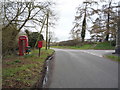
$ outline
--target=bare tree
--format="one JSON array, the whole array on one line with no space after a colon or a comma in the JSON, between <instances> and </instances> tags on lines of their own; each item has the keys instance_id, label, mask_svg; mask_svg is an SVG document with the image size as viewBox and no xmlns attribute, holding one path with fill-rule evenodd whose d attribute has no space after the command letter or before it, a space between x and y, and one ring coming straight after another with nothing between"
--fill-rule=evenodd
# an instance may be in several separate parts
<instances>
[{"instance_id":1,"label":"bare tree","mask_svg":"<svg viewBox=\"0 0 120 90\"><path fill-rule=\"evenodd\" d=\"M95 9L90 6L93 5L97 4L97 2L93 1L87 1L87 0L83 2L82 6L79 6L77 12L77 14L79 15L75 16L75 20L77 23L76 22L74 27L77 28L75 27L80 28L77 30L81 30L81 35L82 41L83 43L85 38L87 25L88 22L86 21L92 21L90 16L91 16L97 11ZM93 14L93 12L94 12L94 13Z\"/></svg>"},{"instance_id":2,"label":"bare tree","mask_svg":"<svg viewBox=\"0 0 120 90\"><path fill-rule=\"evenodd\" d=\"M104 24L103 26L102 22L100 18L98 18L94 21L96 22L93 22L93 26L91 28L90 33L93 40L94 38L94 41L103 40L104 36Z\"/></svg>"},{"instance_id":3,"label":"bare tree","mask_svg":"<svg viewBox=\"0 0 120 90\"><path fill-rule=\"evenodd\" d=\"M46 51L48 48L48 26L49 14L49 10L47 11L47 15L46 28Z\"/></svg>"},{"instance_id":4,"label":"bare tree","mask_svg":"<svg viewBox=\"0 0 120 90\"><path fill-rule=\"evenodd\" d=\"M108 0L107 2L108 3L102 6L102 10L104 17L104 21L106 22L104 22L106 25L105 40L106 41L108 41L110 36L110 25L111 27L110 23L111 25L110 21L111 23L112 13L114 13L112 9L112 5L113 1L112 0Z\"/></svg>"},{"instance_id":5,"label":"bare tree","mask_svg":"<svg viewBox=\"0 0 120 90\"><path fill-rule=\"evenodd\" d=\"M93 21L93 26L91 28L90 33L93 34L92 37L94 36L94 37L98 38L98 37L104 40L104 41L108 41L110 37L111 38L113 39L111 40L115 40L116 36L117 22L117 17L118 17L116 9L118 7L114 5L116 4L115 2L113 5L113 1L111 0L108 1L104 0L103 1L105 2L107 2L106 3L102 5L103 4L99 2L102 6L103 7L98 7L100 8L96 9L96 13L98 16L94 22Z\"/></svg>"},{"instance_id":6,"label":"bare tree","mask_svg":"<svg viewBox=\"0 0 120 90\"><path fill-rule=\"evenodd\" d=\"M41 2L13 2L9 1L11 2L6 2L6 4L4 6L4 15L5 21L4 19L5 27L6 29L9 25L13 24L17 24L18 31L20 31L25 25L28 21L31 21L35 23L39 22L37 23L42 23L41 19L44 15L44 13L46 9L50 4L51 3Z\"/></svg>"},{"instance_id":7,"label":"bare tree","mask_svg":"<svg viewBox=\"0 0 120 90\"><path fill-rule=\"evenodd\" d=\"M26 25L29 23L34 23L36 26L36 24L40 26L41 26L41 28L40 32L41 34L43 24L44 22L44 17L46 14L46 10L54 3L50 2L35 2L31 1L27 2L18 2L11 1L7 2L4 2L3 4L2 11L3 27L2 29L3 33L3 39L4 39L3 42L4 45L8 45L5 43L9 43L9 41L12 45L13 44L15 43L10 41L15 41L16 37L21 30L25 27L27 29ZM12 36L12 38L6 39L7 37L6 38L7 32L11 32L7 35ZM6 40L10 40L6 42L6 41L5 40ZM8 50L7 48L6 50ZM4 49L3 51L5 51Z\"/></svg>"}]
</instances>

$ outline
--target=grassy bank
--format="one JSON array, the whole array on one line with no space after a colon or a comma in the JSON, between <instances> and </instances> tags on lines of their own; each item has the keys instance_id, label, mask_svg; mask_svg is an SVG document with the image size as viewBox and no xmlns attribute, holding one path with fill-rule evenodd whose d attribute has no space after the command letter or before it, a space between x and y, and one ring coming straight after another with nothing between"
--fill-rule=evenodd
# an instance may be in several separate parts
<instances>
[{"instance_id":1,"label":"grassy bank","mask_svg":"<svg viewBox=\"0 0 120 90\"><path fill-rule=\"evenodd\" d=\"M106 49L109 50L115 49L116 48L109 43L111 42L102 42L98 43L92 44L87 44L80 46L52 46L52 48L56 48L65 49L93 49L106 50Z\"/></svg>"},{"instance_id":2,"label":"grassy bank","mask_svg":"<svg viewBox=\"0 0 120 90\"><path fill-rule=\"evenodd\" d=\"M3 71L2 76L3 74L2 79L3 77L2 84L3 88L30 88L34 86L41 77L42 75L42 71L45 59L55 51L51 50L52 49L45 51L47 50L43 49L41 51L41 55L42 56L38 57L38 52L40 51L36 50L32 50L32 53L30 55L20 56L12 56L8 57L3 60L3 69L2 73Z\"/></svg>"}]
</instances>

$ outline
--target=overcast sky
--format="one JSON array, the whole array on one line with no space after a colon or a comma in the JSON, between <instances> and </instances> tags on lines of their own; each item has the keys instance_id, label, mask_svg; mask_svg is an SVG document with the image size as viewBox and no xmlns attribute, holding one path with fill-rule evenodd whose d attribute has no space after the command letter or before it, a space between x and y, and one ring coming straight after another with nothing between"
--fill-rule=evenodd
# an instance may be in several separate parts
<instances>
[{"instance_id":1,"label":"overcast sky","mask_svg":"<svg viewBox=\"0 0 120 90\"><path fill-rule=\"evenodd\" d=\"M76 13L77 8L76 10L76 8L81 4L83 4L81 3L85 0L49 0L52 1L56 3L56 4L54 9L57 14L57 15L59 18L57 22L57 26L56 24L55 28L49 28L50 31L54 31L55 35L55 37L57 37L59 41L63 41L71 39L70 38L70 32L73 27L74 18ZM47 0L45 0L47 1L49 1ZM88 34L87 36L89 36Z\"/></svg>"},{"instance_id":2,"label":"overcast sky","mask_svg":"<svg viewBox=\"0 0 120 90\"><path fill-rule=\"evenodd\" d=\"M84 1L82 0L50 0L56 2L57 5L56 6L55 11L57 12L59 19L56 26L53 31L55 32L55 36L60 40L58 41L62 41L70 39L70 34L69 34L71 29L73 28L73 23L76 12L76 7L80 6L78 5L80 4Z\"/></svg>"}]
</instances>

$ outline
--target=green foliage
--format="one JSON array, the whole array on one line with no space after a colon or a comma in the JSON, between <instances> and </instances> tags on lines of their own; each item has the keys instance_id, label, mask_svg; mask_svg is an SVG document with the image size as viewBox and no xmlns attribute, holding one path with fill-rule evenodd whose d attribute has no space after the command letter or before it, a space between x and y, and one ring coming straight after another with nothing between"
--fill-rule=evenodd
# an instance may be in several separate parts
<instances>
[{"instance_id":1,"label":"green foliage","mask_svg":"<svg viewBox=\"0 0 120 90\"><path fill-rule=\"evenodd\" d=\"M86 20L86 10L85 13L84 18L82 24L82 29L81 34L82 42L84 42L85 35L86 29L86 23L87 25Z\"/></svg>"},{"instance_id":2,"label":"green foliage","mask_svg":"<svg viewBox=\"0 0 120 90\"><path fill-rule=\"evenodd\" d=\"M45 40L44 39L43 35L38 33L39 32L33 32L30 34L28 34L29 32L28 31L26 32L28 36L29 41L29 45L32 47L34 47L37 40L37 39L41 41L41 40Z\"/></svg>"}]
</instances>

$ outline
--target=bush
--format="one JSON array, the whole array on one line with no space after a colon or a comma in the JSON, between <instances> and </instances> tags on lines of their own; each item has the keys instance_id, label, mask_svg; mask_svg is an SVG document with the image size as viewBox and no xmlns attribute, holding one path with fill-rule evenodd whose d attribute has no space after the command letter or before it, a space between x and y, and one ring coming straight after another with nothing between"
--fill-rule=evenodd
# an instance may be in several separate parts
<instances>
[{"instance_id":1,"label":"bush","mask_svg":"<svg viewBox=\"0 0 120 90\"><path fill-rule=\"evenodd\" d=\"M81 41L75 40L67 40L69 41L65 41L59 42L59 44L57 45L62 46L75 46L81 43L79 42Z\"/></svg>"},{"instance_id":2,"label":"bush","mask_svg":"<svg viewBox=\"0 0 120 90\"><path fill-rule=\"evenodd\" d=\"M89 41L82 42L78 40L69 40L67 41L58 42L60 43L57 45L62 46L82 46L88 44L95 44L92 42L87 42Z\"/></svg>"},{"instance_id":3,"label":"bush","mask_svg":"<svg viewBox=\"0 0 120 90\"><path fill-rule=\"evenodd\" d=\"M10 26L6 28L2 28L2 53L3 57L6 55L10 55L16 53L16 48L18 47L17 44L16 36L17 36L19 32L18 32L17 28L14 27L16 26Z\"/></svg>"},{"instance_id":4,"label":"bush","mask_svg":"<svg viewBox=\"0 0 120 90\"><path fill-rule=\"evenodd\" d=\"M32 32L31 34L30 32L26 30L26 34L27 34L29 41L29 44L33 48L35 45L38 38L38 37L39 36L39 40L44 40L44 38L42 34L39 34L38 32ZM29 32L30 34L27 34ZM40 35L40 36L39 35Z\"/></svg>"},{"instance_id":5,"label":"bush","mask_svg":"<svg viewBox=\"0 0 120 90\"><path fill-rule=\"evenodd\" d=\"M113 46L116 46L116 40L115 40L111 42L112 47Z\"/></svg>"}]
</instances>

